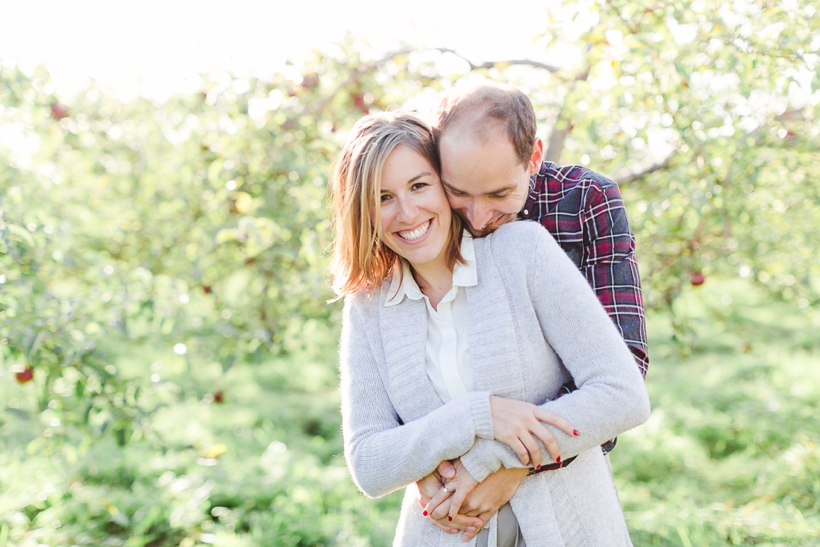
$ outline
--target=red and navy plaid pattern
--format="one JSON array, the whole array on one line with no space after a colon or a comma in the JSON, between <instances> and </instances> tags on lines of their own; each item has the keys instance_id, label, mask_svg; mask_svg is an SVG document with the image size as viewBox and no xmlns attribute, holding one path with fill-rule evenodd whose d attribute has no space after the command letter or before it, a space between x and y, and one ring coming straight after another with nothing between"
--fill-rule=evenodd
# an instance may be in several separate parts
<instances>
[{"instance_id":1,"label":"red and navy plaid pattern","mask_svg":"<svg viewBox=\"0 0 820 547\"><path fill-rule=\"evenodd\" d=\"M649 363L646 338L645 317L638 267L634 253L635 240L630 228L620 192L616 183L584 167L578 166L561 167L551 162L543 162L539 172L531 179L529 196L518 217L538 221L548 230L585 276L607 312L614 322L634 356L641 373L645 378Z\"/></svg>"}]
</instances>

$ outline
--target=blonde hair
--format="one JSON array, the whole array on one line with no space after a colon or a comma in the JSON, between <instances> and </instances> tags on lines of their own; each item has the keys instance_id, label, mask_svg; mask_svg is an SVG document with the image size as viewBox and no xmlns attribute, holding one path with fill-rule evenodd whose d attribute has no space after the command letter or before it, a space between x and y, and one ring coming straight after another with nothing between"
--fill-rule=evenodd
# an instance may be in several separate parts
<instances>
[{"instance_id":1,"label":"blonde hair","mask_svg":"<svg viewBox=\"0 0 820 547\"><path fill-rule=\"evenodd\" d=\"M396 111L369 115L359 119L350 132L336 161L330 184L334 238L331 262L332 289L339 297L365 290L372 291L382 283L398 264L399 256L381 242L380 191L383 167L390 153L399 145L407 146L421 155L440 173L440 164L430 128L423 120L410 113ZM463 261L460 250L463 221L453 212L445 256L449 267Z\"/></svg>"}]
</instances>

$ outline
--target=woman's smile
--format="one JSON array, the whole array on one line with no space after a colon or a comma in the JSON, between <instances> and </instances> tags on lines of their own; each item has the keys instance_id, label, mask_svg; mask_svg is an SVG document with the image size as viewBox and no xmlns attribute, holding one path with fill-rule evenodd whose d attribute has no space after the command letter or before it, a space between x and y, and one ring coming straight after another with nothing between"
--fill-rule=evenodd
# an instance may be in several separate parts
<instances>
[{"instance_id":1,"label":"woman's smile","mask_svg":"<svg viewBox=\"0 0 820 547\"><path fill-rule=\"evenodd\" d=\"M429 229L433 222L433 219L430 219L414 229L395 232L399 237L410 243L415 243L428 233Z\"/></svg>"}]
</instances>

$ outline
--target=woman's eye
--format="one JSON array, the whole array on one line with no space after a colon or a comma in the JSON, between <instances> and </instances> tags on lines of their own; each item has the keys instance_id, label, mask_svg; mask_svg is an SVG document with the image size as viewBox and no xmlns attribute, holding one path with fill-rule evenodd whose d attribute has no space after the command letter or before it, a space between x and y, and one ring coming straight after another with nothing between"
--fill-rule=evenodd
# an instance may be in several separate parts
<instances>
[{"instance_id":1,"label":"woman's eye","mask_svg":"<svg viewBox=\"0 0 820 547\"><path fill-rule=\"evenodd\" d=\"M413 184L412 188L415 190L423 188L427 186L428 186L428 184L424 182L417 182Z\"/></svg>"},{"instance_id":2,"label":"woman's eye","mask_svg":"<svg viewBox=\"0 0 820 547\"><path fill-rule=\"evenodd\" d=\"M381 203L383 203L389 200L391 196L384 194L386 195L381 195L380 199Z\"/></svg>"}]
</instances>

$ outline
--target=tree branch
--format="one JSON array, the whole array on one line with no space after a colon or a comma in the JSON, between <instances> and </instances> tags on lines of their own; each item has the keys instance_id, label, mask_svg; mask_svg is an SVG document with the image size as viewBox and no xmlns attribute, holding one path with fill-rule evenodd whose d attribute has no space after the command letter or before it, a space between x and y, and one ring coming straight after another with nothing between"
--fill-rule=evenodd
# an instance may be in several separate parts
<instances>
[{"instance_id":1,"label":"tree branch","mask_svg":"<svg viewBox=\"0 0 820 547\"><path fill-rule=\"evenodd\" d=\"M620 185L631 183L644 178L654 172L667 169L670 167L671 161L675 155L674 151L662 161L651 165L637 172L627 172L623 174L614 176L613 180Z\"/></svg>"},{"instance_id":2,"label":"tree branch","mask_svg":"<svg viewBox=\"0 0 820 547\"><path fill-rule=\"evenodd\" d=\"M569 132L567 128L561 129L556 129L555 125L550 135L546 152L543 160L555 163L559 163L560 157L564 146L564 142Z\"/></svg>"},{"instance_id":3,"label":"tree branch","mask_svg":"<svg viewBox=\"0 0 820 547\"><path fill-rule=\"evenodd\" d=\"M447 48L429 48L444 53L450 53L465 61L469 64L471 70L486 69L494 68L498 65L520 65L533 67L543 69L553 73L559 72L561 69L555 66L528 59L502 60L500 61L488 61L481 64L476 64L454 50Z\"/></svg>"}]
</instances>

